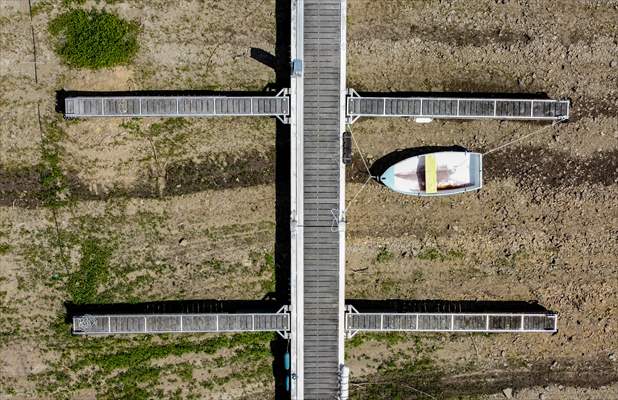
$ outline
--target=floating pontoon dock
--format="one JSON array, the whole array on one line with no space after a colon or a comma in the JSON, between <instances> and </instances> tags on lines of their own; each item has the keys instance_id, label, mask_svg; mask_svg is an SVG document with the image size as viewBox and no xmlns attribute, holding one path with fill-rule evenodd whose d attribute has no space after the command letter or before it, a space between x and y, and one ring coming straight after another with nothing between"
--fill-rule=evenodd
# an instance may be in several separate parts
<instances>
[{"instance_id":1,"label":"floating pontoon dock","mask_svg":"<svg viewBox=\"0 0 618 400\"><path fill-rule=\"evenodd\" d=\"M293 400L347 398L347 375L341 376L344 369L344 339L362 331L459 332L556 332L557 316L552 313L421 313L363 312L344 304L345 250L345 168L342 151L345 126L362 117L408 117L429 120L437 118L458 119L542 120L557 121L569 119L570 103L563 100L491 98L424 97L362 96L352 89L346 89L346 0L291 0L291 56L292 74L289 87L272 96L158 96L69 95L63 100L64 115L68 118L117 117L209 117L250 116L275 117L290 125L291 233L290 304L276 313L225 314L218 313L178 314L134 314L128 315L98 314L76 315L73 319L73 333L81 335L152 333L239 332L266 331L277 332L291 341L290 394Z\"/></svg>"}]
</instances>

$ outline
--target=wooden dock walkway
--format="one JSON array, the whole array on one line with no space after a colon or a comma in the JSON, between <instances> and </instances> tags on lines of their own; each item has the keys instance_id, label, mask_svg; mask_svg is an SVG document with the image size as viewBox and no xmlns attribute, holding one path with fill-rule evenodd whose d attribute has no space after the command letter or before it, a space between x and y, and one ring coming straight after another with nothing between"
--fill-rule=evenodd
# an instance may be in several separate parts
<instances>
[{"instance_id":1,"label":"wooden dock walkway","mask_svg":"<svg viewBox=\"0 0 618 400\"><path fill-rule=\"evenodd\" d=\"M106 315L102 314L73 316L72 333L78 335L134 334L141 333L187 333L210 332L251 332L260 331L287 332L290 328L289 314L285 312L279 313L227 314L208 313L192 314L132 314L120 315L114 314Z\"/></svg>"},{"instance_id":2,"label":"wooden dock walkway","mask_svg":"<svg viewBox=\"0 0 618 400\"><path fill-rule=\"evenodd\" d=\"M350 123L361 117L404 117L442 119L486 119L509 120L543 120L552 121L569 119L570 113L570 100L536 99L473 98L455 97L362 97L352 89L348 89L347 107L346 112Z\"/></svg>"},{"instance_id":3,"label":"wooden dock walkway","mask_svg":"<svg viewBox=\"0 0 618 400\"><path fill-rule=\"evenodd\" d=\"M66 118L103 117L204 117L231 116L274 116L284 118L289 114L289 100L287 92L283 91L276 96L249 96L245 97L213 96L93 96L77 96L67 97L64 101L64 114Z\"/></svg>"},{"instance_id":4,"label":"wooden dock walkway","mask_svg":"<svg viewBox=\"0 0 618 400\"><path fill-rule=\"evenodd\" d=\"M341 138L345 116L341 106L344 101L345 59L341 43L345 38L345 0L304 0L303 108L303 133L304 231L303 249L304 257L304 320L303 324L304 338L304 399L336 399L339 391L339 372L343 351L342 345L344 332L342 328L343 308L340 284L343 276L340 272L340 263L344 261L340 249L344 238L338 224L342 214L342 193L344 189L341 156L342 143Z\"/></svg>"},{"instance_id":5,"label":"wooden dock walkway","mask_svg":"<svg viewBox=\"0 0 618 400\"><path fill-rule=\"evenodd\" d=\"M530 333L535 332L557 332L557 315L553 313L542 314L508 313L368 313L350 312L346 314L346 331L352 335L359 331L372 331L381 332L392 331L437 332L484 332L488 333L507 332L515 333L520 332Z\"/></svg>"}]
</instances>

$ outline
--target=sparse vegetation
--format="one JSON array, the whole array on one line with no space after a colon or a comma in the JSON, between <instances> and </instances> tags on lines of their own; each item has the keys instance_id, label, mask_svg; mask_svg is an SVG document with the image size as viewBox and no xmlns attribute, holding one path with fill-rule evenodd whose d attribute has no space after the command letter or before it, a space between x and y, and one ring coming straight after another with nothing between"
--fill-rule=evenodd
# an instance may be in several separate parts
<instances>
[{"instance_id":1,"label":"sparse vegetation","mask_svg":"<svg viewBox=\"0 0 618 400\"><path fill-rule=\"evenodd\" d=\"M0 255L4 255L8 253L11 249L11 245L8 243L0 243Z\"/></svg>"},{"instance_id":2,"label":"sparse vegetation","mask_svg":"<svg viewBox=\"0 0 618 400\"><path fill-rule=\"evenodd\" d=\"M267 278L261 281L262 291L264 293L271 293L275 291L275 258L273 252L265 252L261 254L254 253L250 255L253 264L258 266L260 275L266 274Z\"/></svg>"},{"instance_id":3,"label":"sparse vegetation","mask_svg":"<svg viewBox=\"0 0 618 400\"><path fill-rule=\"evenodd\" d=\"M75 5L77 6L85 4L86 0L62 0L63 5L67 6L71 6Z\"/></svg>"},{"instance_id":4,"label":"sparse vegetation","mask_svg":"<svg viewBox=\"0 0 618 400\"><path fill-rule=\"evenodd\" d=\"M378 263L385 263L390 261L394 258L394 254L385 246L381 247L376 256L375 261Z\"/></svg>"},{"instance_id":5,"label":"sparse vegetation","mask_svg":"<svg viewBox=\"0 0 618 400\"><path fill-rule=\"evenodd\" d=\"M361 385L351 382L350 386L351 390L350 399L390 399L401 399L416 398L419 393L424 393L429 394L429 398L433 397L438 394L434 390L442 376L441 371L433 363L431 359L427 357L419 357L413 360L401 360L394 356L386 360L378 368L379 372L373 376L368 377L367 381Z\"/></svg>"},{"instance_id":6,"label":"sparse vegetation","mask_svg":"<svg viewBox=\"0 0 618 400\"><path fill-rule=\"evenodd\" d=\"M422 250L418 253L417 258L422 260L437 261L446 261L462 259L464 257L464 253L460 251L456 250L452 250L442 251L439 249L430 247Z\"/></svg>"},{"instance_id":7,"label":"sparse vegetation","mask_svg":"<svg viewBox=\"0 0 618 400\"><path fill-rule=\"evenodd\" d=\"M385 343L390 346L392 346L405 341L412 341L419 345L421 340L418 335L402 332L392 332L380 333L364 332L356 335L351 339L346 342L346 347L353 348L360 346L364 343L372 341L381 343Z\"/></svg>"},{"instance_id":8,"label":"sparse vegetation","mask_svg":"<svg viewBox=\"0 0 618 400\"><path fill-rule=\"evenodd\" d=\"M60 143L65 138L65 132L55 123L51 123L46 126L42 140L41 147L41 160L39 165L40 175L40 192L39 197L43 205L52 208L57 208L68 204L70 200L70 194L68 184L68 179L62 169L61 162L62 161L63 149Z\"/></svg>"},{"instance_id":9,"label":"sparse vegetation","mask_svg":"<svg viewBox=\"0 0 618 400\"><path fill-rule=\"evenodd\" d=\"M137 53L139 47L137 39L139 28L136 23L124 20L117 16L106 11L73 9L58 16L49 23L49 31L55 41L55 51L65 63L73 67L96 69L130 63Z\"/></svg>"},{"instance_id":10,"label":"sparse vegetation","mask_svg":"<svg viewBox=\"0 0 618 400\"><path fill-rule=\"evenodd\" d=\"M88 341L81 338L72 337L67 334L66 325L59 323L56 327L58 331L57 339L62 338L63 344L61 351L63 355L58 361L55 370L40 376L39 393L60 395L80 388L83 383L79 379L89 379L90 384L105 384L105 390L100 391L103 398L120 398L143 399L171 397L156 386L163 379L180 379L183 383L184 390L192 391L194 387L207 385L214 387L240 377L250 381L266 381L271 373L270 367L271 357L269 344L273 337L273 333L267 333L206 336L183 336L163 335L158 337L118 338L111 337ZM194 366L191 362L175 363L164 362L170 357L179 357L197 353L215 369L225 365L245 365L242 371L236 370L227 375L215 376L207 380L192 380ZM81 378L76 380L66 373L67 368ZM223 350L232 352L224 356L217 354Z\"/></svg>"},{"instance_id":11,"label":"sparse vegetation","mask_svg":"<svg viewBox=\"0 0 618 400\"><path fill-rule=\"evenodd\" d=\"M52 5L49 0L40 0L31 5L31 13L33 17L37 15L42 13L46 13L48 11L52 8Z\"/></svg>"},{"instance_id":12,"label":"sparse vegetation","mask_svg":"<svg viewBox=\"0 0 618 400\"><path fill-rule=\"evenodd\" d=\"M151 170L156 179L156 185L159 196L163 197L167 184L167 171L169 163L182 156L184 146L189 135L187 129L190 123L187 119L181 118L170 118L160 123L154 123L146 129L142 129L142 122L138 119L134 119L130 121L122 123L121 127L127 130L133 135L147 142L147 156L142 161L151 163Z\"/></svg>"},{"instance_id":13,"label":"sparse vegetation","mask_svg":"<svg viewBox=\"0 0 618 400\"><path fill-rule=\"evenodd\" d=\"M98 290L101 283L104 283L109 275L109 268L110 258L115 247L113 243L103 243L101 240L94 237L88 237L83 240L80 247L81 257L77 271L73 272L68 281L68 290L73 302L77 304L96 303Z\"/></svg>"}]
</instances>

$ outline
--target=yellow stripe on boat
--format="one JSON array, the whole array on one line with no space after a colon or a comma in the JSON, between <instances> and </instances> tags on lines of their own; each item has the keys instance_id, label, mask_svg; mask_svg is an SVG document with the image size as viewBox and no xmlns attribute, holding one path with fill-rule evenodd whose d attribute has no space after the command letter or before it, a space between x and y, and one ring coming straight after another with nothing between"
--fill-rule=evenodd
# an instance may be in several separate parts
<instances>
[{"instance_id":1,"label":"yellow stripe on boat","mask_svg":"<svg viewBox=\"0 0 618 400\"><path fill-rule=\"evenodd\" d=\"M430 154L425 156L425 179L426 193L437 193L437 164L435 155Z\"/></svg>"}]
</instances>

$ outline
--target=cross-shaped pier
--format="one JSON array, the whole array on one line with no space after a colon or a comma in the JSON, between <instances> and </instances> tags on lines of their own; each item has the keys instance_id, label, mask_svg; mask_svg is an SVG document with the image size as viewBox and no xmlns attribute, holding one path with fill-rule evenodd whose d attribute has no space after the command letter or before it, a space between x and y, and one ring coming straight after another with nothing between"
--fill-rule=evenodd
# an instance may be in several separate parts
<instances>
[{"instance_id":1,"label":"cross-shaped pier","mask_svg":"<svg viewBox=\"0 0 618 400\"><path fill-rule=\"evenodd\" d=\"M433 119L479 119L560 121L569 119L569 102L538 98L450 97L438 95L415 97L386 93L382 96L363 96L346 86L346 0L291 0L290 55L291 71L290 84L275 95L243 96L91 95L71 94L64 99L64 115L68 118L113 117L186 117L249 116L275 117L290 125L290 231L291 235L290 297L281 309L233 313L206 312L198 310L169 313L164 310L138 314L100 314L74 315L73 333L90 335L113 334L275 331L290 341L289 390L291 399L347 399L349 374L344 361L344 340L360 331L479 332L556 332L557 316L540 308L533 312L518 310L499 311L488 309L480 312L458 307L434 309L363 309L361 305L345 304L345 238L346 234L344 145L346 125L362 117L406 117L427 121Z\"/></svg>"}]
</instances>

